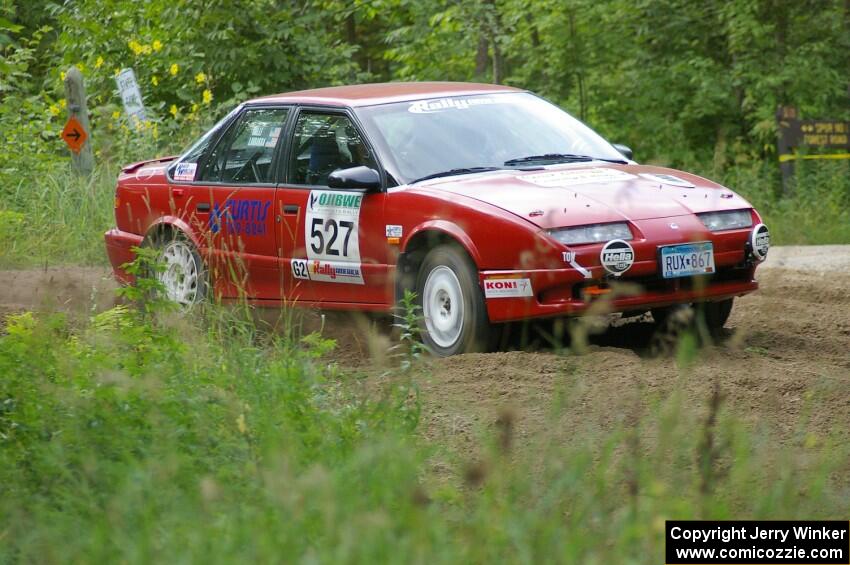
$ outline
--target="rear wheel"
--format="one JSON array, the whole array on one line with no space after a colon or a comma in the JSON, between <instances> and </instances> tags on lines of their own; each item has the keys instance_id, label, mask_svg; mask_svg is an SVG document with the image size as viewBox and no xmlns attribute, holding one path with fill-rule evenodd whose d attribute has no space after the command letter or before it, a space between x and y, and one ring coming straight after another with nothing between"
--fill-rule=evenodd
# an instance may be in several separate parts
<instances>
[{"instance_id":1,"label":"rear wheel","mask_svg":"<svg viewBox=\"0 0 850 565\"><path fill-rule=\"evenodd\" d=\"M203 262L194 244L185 236L179 233L170 233L154 241L152 245L160 251L157 258L158 266L154 275L162 287L167 299L178 304L182 307L187 308L203 300L206 296L207 284L206 273Z\"/></svg>"},{"instance_id":2,"label":"rear wheel","mask_svg":"<svg viewBox=\"0 0 850 565\"><path fill-rule=\"evenodd\" d=\"M429 251L420 268L416 283L417 299L422 310L422 337L425 344L435 355L442 356L486 350L491 329L482 293L478 281L477 270L464 251L455 245L444 245Z\"/></svg>"}]
</instances>

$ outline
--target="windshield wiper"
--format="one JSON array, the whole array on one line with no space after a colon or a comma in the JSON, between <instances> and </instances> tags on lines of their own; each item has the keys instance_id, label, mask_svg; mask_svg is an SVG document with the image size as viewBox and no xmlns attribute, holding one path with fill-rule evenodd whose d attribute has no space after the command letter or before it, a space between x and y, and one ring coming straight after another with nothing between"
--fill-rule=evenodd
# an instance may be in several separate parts
<instances>
[{"instance_id":1,"label":"windshield wiper","mask_svg":"<svg viewBox=\"0 0 850 565\"><path fill-rule=\"evenodd\" d=\"M569 162L591 161L596 160L614 163L627 164L625 160L609 159L583 155L559 153L548 153L550 154L532 155L508 160L504 162L504 166L508 166L533 162L546 161Z\"/></svg>"},{"instance_id":2,"label":"windshield wiper","mask_svg":"<svg viewBox=\"0 0 850 565\"><path fill-rule=\"evenodd\" d=\"M499 167L488 166L484 167L479 167L457 168L431 174L415 179L408 184L413 184L418 182L436 178L475 173L499 170L502 169Z\"/></svg>"}]
</instances>

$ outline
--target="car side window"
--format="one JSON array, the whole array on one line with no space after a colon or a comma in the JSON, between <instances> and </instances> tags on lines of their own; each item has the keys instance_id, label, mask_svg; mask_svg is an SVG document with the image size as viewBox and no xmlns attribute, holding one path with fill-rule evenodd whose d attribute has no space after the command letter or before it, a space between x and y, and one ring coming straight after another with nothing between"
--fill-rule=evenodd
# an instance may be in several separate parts
<instances>
[{"instance_id":1,"label":"car side window","mask_svg":"<svg viewBox=\"0 0 850 565\"><path fill-rule=\"evenodd\" d=\"M248 109L240 118L224 135L209 155L199 179L201 181L240 184L270 183L274 181L272 163L275 152L289 109L283 108L271 109Z\"/></svg>"},{"instance_id":2,"label":"car side window","mask_svg":"<svg viewBox=\"0 0 850 565\"><path fill-rule=\"evenodd\" d=\"M377 169L376 163L367 146L349 117L343 114L302 111L299 116L295 128L291 160L289 170L289 182L293 184L320 186L327 186L329 174L337 170L363 165Z\"/></svg>"}]
</instances>

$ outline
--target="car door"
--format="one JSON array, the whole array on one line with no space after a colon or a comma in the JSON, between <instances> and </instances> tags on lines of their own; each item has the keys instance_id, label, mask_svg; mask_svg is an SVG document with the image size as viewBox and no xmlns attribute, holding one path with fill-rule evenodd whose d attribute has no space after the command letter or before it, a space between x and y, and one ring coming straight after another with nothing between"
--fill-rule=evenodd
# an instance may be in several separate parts
<instances>
[{"instance_id":1,"label":"car door","mask_svg":"<svg viewBox=\"0 0 850 565\"><path fill-rule=\"evenodd\" d=\"M387 263L388 252L383 219L385 192L331 189L327 185L329 174L336 170L362 165L378 169L374 154L350 114L341 110L318 108L301 108L296 116L288 151L286 179L279 187L276 195L278 212L281 216L279 236L281 251L281 270L288 300L316 303L361 303L386 304L392 295Z\"/></svg>"},{"instance_id":2,"label":"car door","mask_svg":"<svg viewBox=\"0 0 850 565\"><path fill-rule=\"evenodd\" d=\"M246 107L220 137L211 150L202 160L191 188L191 199L195 208L196 223L207 242L211 274L217 296L230 298L241 296L254 299L278 299L282 298L274 206L279 148L291 109L287 107Z\"/></svg>"}]
</instances>

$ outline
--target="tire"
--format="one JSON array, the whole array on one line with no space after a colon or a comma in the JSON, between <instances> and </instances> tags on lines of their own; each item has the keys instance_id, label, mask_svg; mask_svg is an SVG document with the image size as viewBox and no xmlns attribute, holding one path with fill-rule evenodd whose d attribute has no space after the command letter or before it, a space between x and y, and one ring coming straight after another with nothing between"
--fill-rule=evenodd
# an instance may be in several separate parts
<instances>
[{"instance_id":1,"label":"tire","mask_svg":"<svg viewBox=\"0 0 850 565\"><path fill-rule=\"evenodd\" d=\"M488 347L491 328L487 315L483 294L479 285L477 269L464 251L456 245L443 245L433 249L427 254L420 267L416 284L417 301L422 313L420 325L422 339L427 348L435 355L442 357L463 353L485 351Z\"/></svg>"},{"instance_id":2,"label":"tire","mask_svg":"<svg viewBox=\"0 0 850 565\"><path fill-rule=\"evenodd\" d=\"M696 319L696 313L692 305L685 303L651 310L655 324L655 328L651 336L649 346L649 353L651 357L668 356L675 352L684 333L694 330Z\"/></svg>"},{"instance_id":3,"label":"tire","mask_svg":"<svg viewBox=\"0 0 850 565\"><path fill-rule=\"evenodd\" d=\"M722 301L698 303L694 305L682 304L652 310L652 315L656 325L656 329L651 340L650 352L653 356L660 354L669 354L674 350L683 331L696 331L703 345L722 336L722 329L731 314L734 299L730 298Z\"/></svg>"},{"instance_id":4,"label":"tire","mask_svg":"<svg viewBox=\"0 0 850 565\"><path fill-rule=\"evenodd\" d=\"M165 298L177 304L182 308L187 309L198 303L202 302L206 297L208 284L207 271L195 245L182 232L169 232L153 240L150 245L158 251L157 258L158 267L153 275L163 287Z\"/></svg>"},{"instance_id":5,"label":"tire","mask_svg":"<svg viewBox=\"0 0 850 565\"><path fill-rule=\"evenodd\" d=\"M679 311L691 307L689 304L679 304L660 308L655 308L651 309L652 318L657 327L664 327L670 318Z\"/></svg>"},{"instance_id":6,"label":"tire","mask_svg":"<svg viewBox=\"0 0 850 565\"><path fill-rule=\"evenodd\" d=\"M701 312L707 328L712 337L718 337L721 333L721 331L730 316L733 306L734 298L731 298L714 302L706 302L698 305L698 312Z\"/></svg>"}]
</instances>

